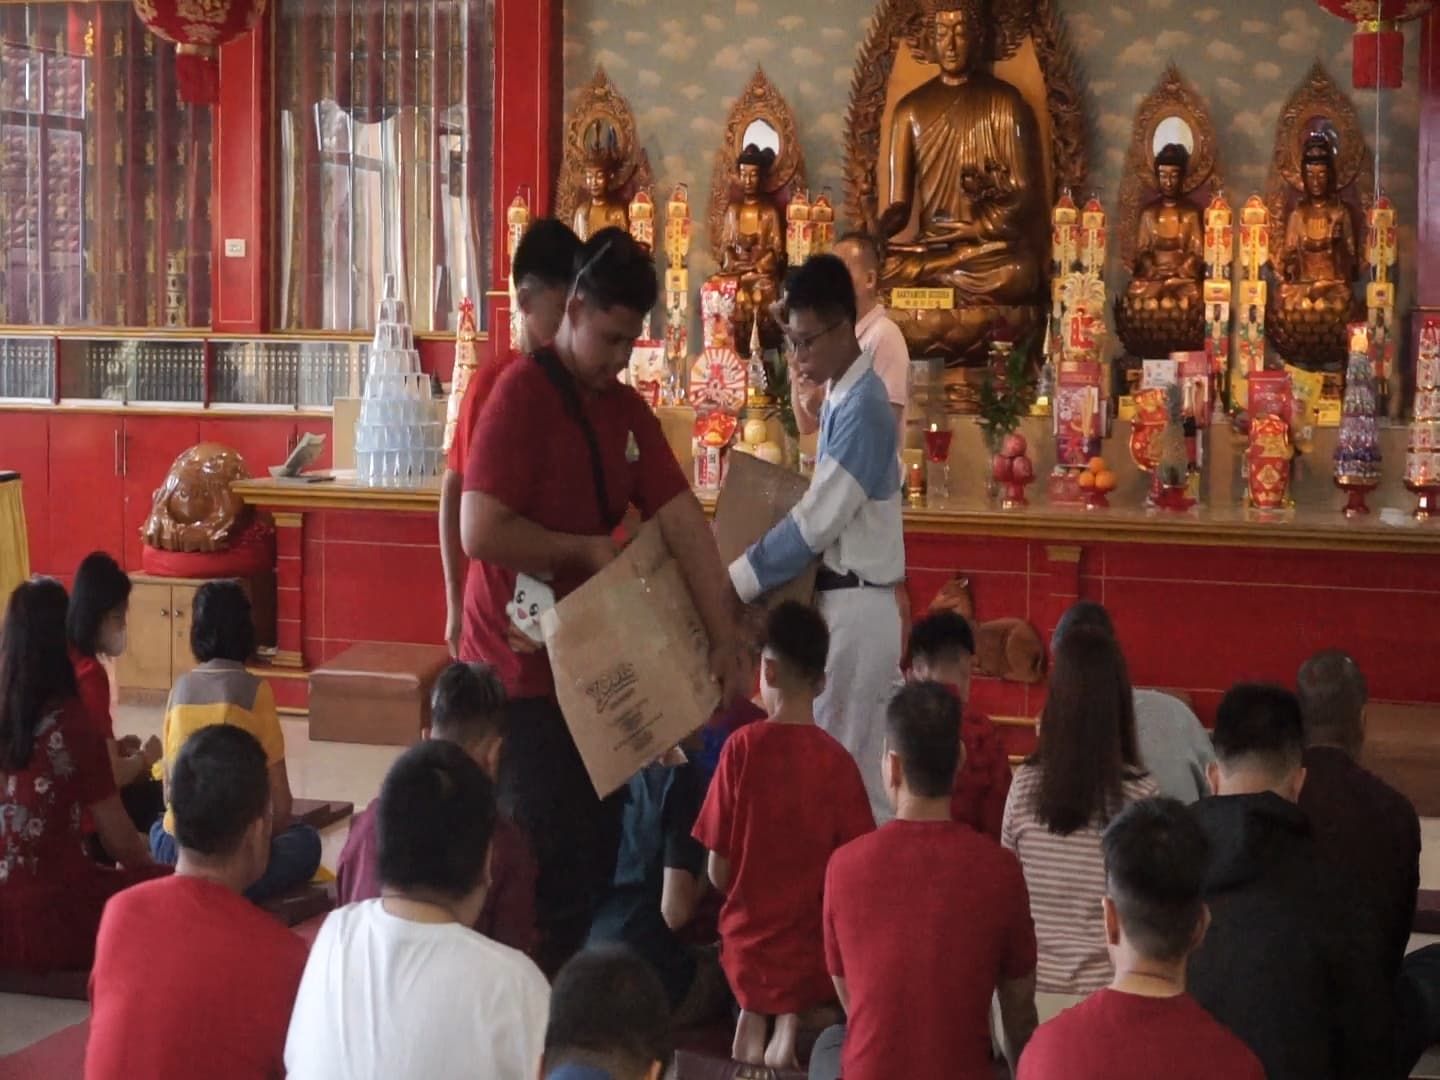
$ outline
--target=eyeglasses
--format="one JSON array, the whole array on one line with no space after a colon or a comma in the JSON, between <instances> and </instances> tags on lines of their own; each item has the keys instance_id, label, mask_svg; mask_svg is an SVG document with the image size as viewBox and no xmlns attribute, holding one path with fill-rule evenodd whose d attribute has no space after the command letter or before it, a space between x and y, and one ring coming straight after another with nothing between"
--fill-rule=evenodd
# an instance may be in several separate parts
<instances>
[{"instance_id":1,"label":"eyeglasses","mask_svg":"<svg viewBox=\"0 0 1440 1080\"><path fill-rule=\"evenodd\" d=\"M843 325L843 319L804 338L797 338L787 333L785 337L791 348L796 354L809 351L818 340Z\"/></svg>"}]
</instances>

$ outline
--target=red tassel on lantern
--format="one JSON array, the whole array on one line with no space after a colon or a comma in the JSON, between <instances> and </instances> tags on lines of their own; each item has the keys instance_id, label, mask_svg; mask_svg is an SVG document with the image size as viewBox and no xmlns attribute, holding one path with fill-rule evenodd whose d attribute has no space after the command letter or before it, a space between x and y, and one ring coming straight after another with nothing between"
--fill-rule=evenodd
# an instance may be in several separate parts
<instances>
[{"instance_id":1,"label":"red tassel on lantern","mask_svg":"<svg viewBox=\"0 0 1440 1080\"><path fill-rule=\"evenodd\" d=\"M1394 22L1376 20L1357 24L1352 41L1353 52L1352 79L1354 87L1368 89L1398 89L1403 85L1404 37Z\"/></svg>"}]
</instances>

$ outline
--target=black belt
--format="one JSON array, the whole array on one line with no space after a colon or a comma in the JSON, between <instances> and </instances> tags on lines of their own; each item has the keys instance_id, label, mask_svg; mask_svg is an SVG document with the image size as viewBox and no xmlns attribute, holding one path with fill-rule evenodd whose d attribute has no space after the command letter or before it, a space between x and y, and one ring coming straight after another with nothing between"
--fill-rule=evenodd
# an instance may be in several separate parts
<instances>
[{"instance_id":1,"label":"black belt","mask_svg":"<svg viewBox=\"0 0 1440 1080\"><path fill-rule=\"evenodd\" d=\"M817 571L816 584L816 592L834 591L857 588L882 588L886 586L878 586L864 580L853 571L842 574L823 566Z\"/></svg>"}]
</instances>

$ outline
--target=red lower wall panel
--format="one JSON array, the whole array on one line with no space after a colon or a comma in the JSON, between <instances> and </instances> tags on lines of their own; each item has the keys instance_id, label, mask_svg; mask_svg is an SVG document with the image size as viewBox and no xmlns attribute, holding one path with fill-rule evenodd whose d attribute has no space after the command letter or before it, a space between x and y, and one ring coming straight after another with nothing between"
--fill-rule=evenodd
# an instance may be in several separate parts
<instances>
[{"instance_id":1,"label":"red lower wall panel","mask_svg":"<svg viewBox=\"0 0 1440 1080\"><path fill-rule=\"evenodd\" d=\"M1187 691L1208 724L1225 689L1237 681L1256 679L1292 685L1297 667L1310 653L1329 646L1349 650L1366 671L1375 700L1440 703L1440 685L1415 658L1440 636L1440 560L1420 556L1342 552L1253 550L1229 547L1175 547L1129 543L1073 543L913 534L906 538L912 611L922 614L942 586L957 574L968 578L979 619L1026 617L1047 642L1060 613L1078 596L1103 602L1111 611L1135 684ZM316 510L303 513L299 596L280 612L300 626L304 660L313 669L358 641L439 643L443 631L445 607L434 514L351 510ZM1043 709L1044 689L980 678L973 689L973 708L1002 719L1033 718ZM1012 753L1026 753L1033 745L1032 730L1008 724L1002 729ZM281 586L291 586L297 571L287 565Z\"/></svg>"}]
</instances>

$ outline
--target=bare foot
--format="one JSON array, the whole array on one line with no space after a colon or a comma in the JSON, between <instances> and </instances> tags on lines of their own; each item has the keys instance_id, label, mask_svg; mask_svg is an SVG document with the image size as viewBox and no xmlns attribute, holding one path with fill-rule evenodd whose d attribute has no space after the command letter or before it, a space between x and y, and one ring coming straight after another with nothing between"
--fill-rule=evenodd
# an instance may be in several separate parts
<instances>
[{"instance_id":1,"label":"bare foot","mask_svg":"<svg viewBox=\"0 0 1440 1080\"><path fill-rule=\"evenodd\" d=\"M765 1041L767 1024L765 1016L748 1010L741 1010L737 1022L732 1050L732 1056L735 1060L745 1064L757 1065L766 1063L766 1052Z\"/></svg>"},{"instance_id":2,"label":"bare foot","mask_svg":"<svg viewBox=\"0 0 1440 1080\"><path fill-rule=\"evenodd\" d=\"M796 1053L796 1045L798 1029L798 1016L792 1013L776 1016L774 1032L764 1054L764 1064L775 1069L785 1068L798 1069L798 1061Z\"/></svg>"}]
</instances>

